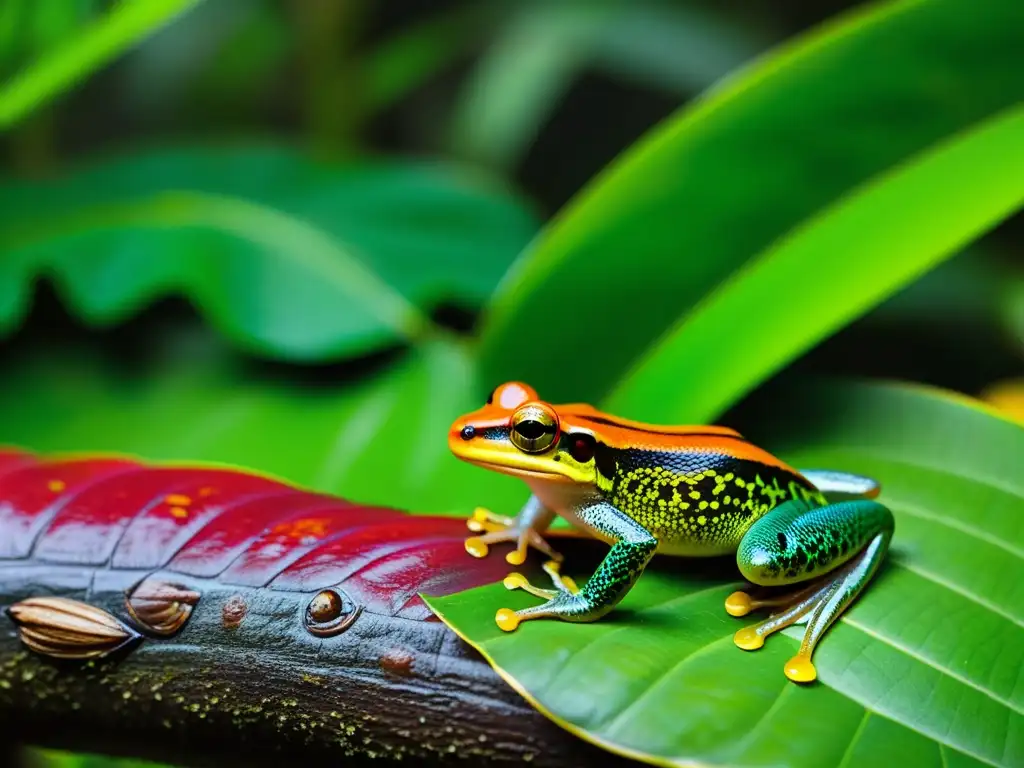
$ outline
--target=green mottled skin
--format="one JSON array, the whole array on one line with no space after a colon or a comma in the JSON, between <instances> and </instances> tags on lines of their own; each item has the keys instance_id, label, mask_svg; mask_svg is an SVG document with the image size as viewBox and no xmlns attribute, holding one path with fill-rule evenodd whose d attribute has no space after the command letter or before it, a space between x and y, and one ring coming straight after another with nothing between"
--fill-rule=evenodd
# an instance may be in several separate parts
<instances>
[{"instance_id":1,"label":"green mottled skin","mask_svg":"<svg viewBox=\"0 0 1024 768\"><path fill-rule=\"evenodd\" d=\"M734 551L752 524L782 502L795 499L826 504L826 498L802 477L768 465L721 456L648 451L604 449L598 468L614 469L606 479L602 474L598 485L608 501L654 535L663 551L691 554L720 554Z\"/></svg>"}]
</instances>

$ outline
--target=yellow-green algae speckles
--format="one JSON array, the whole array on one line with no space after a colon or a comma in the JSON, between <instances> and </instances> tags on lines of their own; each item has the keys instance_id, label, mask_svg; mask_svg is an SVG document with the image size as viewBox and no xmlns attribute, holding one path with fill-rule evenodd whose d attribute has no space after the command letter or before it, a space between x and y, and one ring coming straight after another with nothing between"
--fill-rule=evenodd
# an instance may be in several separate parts
<instances>
[{"instance_id":1,"label":"yellow-green algae speckles","mask_svg":"<svg viewBox=\"0 0 1024 768\"><path fill-rule=\"evenodd\" d=\"M198 668L140 667L137 663L100 660L68 666L21 651L10 655L0 654L0 706L52 716L87 706L94 712L105 708L112 722L157 724L186 736L206 728L218 735L229 729L244 732L275 732L285 737L278 741L283 745L301 742L333 746L340 756L388 757L395 760L427 753L487 757L495 752L471 727L439 726L423 718L406 728L385 728L376 715L354 709L364 705L368 697L339 691L338 696L329 699L330 679L298 671L290 681L279 674L260 675L258 670L247 670L245 679L238 679L238 668L219 669L204 665Z\"/></svg>"}]
</instances>

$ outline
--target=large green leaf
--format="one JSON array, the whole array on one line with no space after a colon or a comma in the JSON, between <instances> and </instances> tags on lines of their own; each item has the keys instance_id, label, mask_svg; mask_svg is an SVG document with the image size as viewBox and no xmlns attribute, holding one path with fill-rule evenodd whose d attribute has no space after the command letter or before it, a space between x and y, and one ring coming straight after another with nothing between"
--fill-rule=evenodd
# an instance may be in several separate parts
<instances>
[{"instance_id":1,"label":"large green leaf","mask_svg":"<svg viewBox=\"0 0 1024 768\"><path fill-rule=\"evenodd\" d=\"M728 79L637 143L569 204L520 259L500 289L483 330L483 363L486 380L525 378L551 399L599 399L654 340L709 293L786 235L851 192L933 146L1019 103L1024 95L1024 5L1015 0L923 2L900 0L857 12L789 44ZM736 334L746 334L772 307L753 306L713 333L724 350ZM822 289L793 284L776 301L799 305L804 292ZM908 236L926 236L920 220L906 223ZM886 269L872 276L882 285L894 282ZM698 376L709 361L690 361Z\"/></svg>"},{"instance_id":2,"label":"large green leaf","mask_svg":"<svg viewBox=\"0 0 1024 768\"><path fill-rule=\"evenodd\" d=\"M529 492L511 477L494 489L491 478L454 458L447 449L447 429L458 415L478 407L473 368L461 344L444 339L424 344L408 356L352 383L309 380L298 374L275 376L244 366L203 332L201 343L154 338L147 341L148 354L126 366L124 358L74 343L53 350L42 344L36 350L0 358L0 442L46 452L125 452L158 461L227 463L263 471L313 489L340 494L357 501L387 505L429 513L467 513L484 500L512 514Z\"/></svg>"},{"instance_id":3,"label":"large green leaf","mask_svg":"<svg viewBox=\"0 0 1024 768\"><path fill-rule=\"evenodd\" d=\"M1024 205L1024 106L1001 114L879 179L808 220L805 225L746 265L744 270L706 296L616 387L607 407L640 419L681 423L711 421L747 391L795 357L866 310ZM708 386L707 369L693 366L695 360L715 360L713 386ZM723 354L722 328L743 327L728 339L728 354Z\"/></svg>"},{"instance_id":4,"label":"large green leaf","mask_svg":"<svg viewBox=\"0 0 1024 768\"><path fill-rule=\"evenodd\" d=\"M897 523L891 554L879 576L823 640L815 656L820 682L800 687L783 677L783 664L794 653L803 629L790 628L753 654L739 651L731 635L746 622L726 616L722 602L733 588L719 568L695 563L680 568L659 557L613 615L588 626L548 621L526 622L513 634L503 634L494 624L495 609L536 604L536 599L495 585L429 601L446 622L485 654L505 678L559 724L608 749L663 765L819 766L823 765L1018 766L1024 764L1024 577L1024 478L1020 474L1024 429L967 400L897 386L843 384L775 393L761 412L747 413L746 432L799 466L828 467L874 475L883 484L882 500L893 508Z\"/></svg>"},{"instance_id":5,"label":"large green leaf","mask_svg":"<svg viewBox=\"0 0 1024 768\"><path fill-rule=\"evenodd\" d=\"M72 310L84 321L99 326L120 322L157 297L169 293L184 293L217 328L247 349L284 360L318 360L352 355L430 333L430 323L414 305L431 308L445 299L471 306L483 300L538 224L531 212L507 192L465 170L426 163L368 162L346 165L319 163L290 150L272 146L175 148L117 157L52 181L0 184L0 334L16 325L24 314L33 276L52 274Z\"/></svg>"}]
</instances>

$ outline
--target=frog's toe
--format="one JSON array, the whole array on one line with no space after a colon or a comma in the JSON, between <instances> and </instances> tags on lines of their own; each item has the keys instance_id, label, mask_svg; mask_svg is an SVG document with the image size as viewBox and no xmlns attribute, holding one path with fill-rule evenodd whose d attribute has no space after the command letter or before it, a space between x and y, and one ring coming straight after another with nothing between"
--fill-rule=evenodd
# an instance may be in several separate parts
<instances>
[{"instance_id":1,"label":"frog's toe","mask_svg":"<svg viewBox=\"0 0 1024 768\"><path fill-rule=\"evenodd\" d=\"M516 549L506 555L506 561L513 565L522 565L526 560L529 548L532 547L553 560L560 562L563 558L561 554L555 551L537 531L528 528L519 532L515 539L517 543Z\"/></svg>"},{"instance_id":2,"label":"frog's toe","mask_svg":"<svg viewBox=\"0 0 1024 768\"><path fill-rule=\"evenodd\" d=\"M477 533L486 532L490 533L504 530L513 526L515 522L513 518L508 517L494 513L487 509L482 507L478 507L474 511L473 515L466 521L467 528L472 531Z\"/></svg>"},{"instance_id":3,"label":"frog's toe","mask_svg":"<svg viewBox=\"0 0 1024 768\"><path fill-rule=\"evenodd\" d=\"M545 618L550 618L571 621L590 621L593 613L589 604L577 595L573 595L566 592L554 592L552 597L542 605L514 611L506 608L499 609L495 616L496 625L504 631L509 632L516 630L523 621ZM546 590L531 591L531 593L541 597Z\"/></svg>"},{"instance_id":4,"label":"frog's toe","mask_svg":"<svg viewBox=\"0 0 1024 768\"><path fill-rule=\"evenodd\" d=\"M551 560L546 562L543 566L544 571L548 574L556 588L561 591L570 594L575 595L579 593L579 589L571 577L562 574L560 573L561 561Z\"/></svg>"},{"instance_id":5,"label":"frog's toe","mask_svg":"<svg viewBox=\"0 0 1024 768\"><path fill-rule=\"evenodd\" d=\"M788 661L785 667L786 677L793 681L802 683L813 682L816 678L816 669L808 656L804 654L799 654Z\"/></svg>"},{"instance_id":6,"label":"frog's toe","mask_svg":"<svg viewBox=\"0 0 1024 768\"><path fill-rule=\"evenodd\" d=\"M750 613L754 608L754 602L750 595L745 592L738 591L731 594L726 598L725 605L726 612L733 617L741 617Z\"/></svg>"},{"instance_id":7,"label":"frog's toe","mask_svg":"<svg viewBox=\"0 0 1024 768\"><path fill-rule=\"evenodd\" d=\"M470 537L465 540L465 548L468 553L475 557L481 558L486 556L489 552L490 546L502 543L514 542L519 539L520 535L516 530L510 529L504 529L488 532L483 535Z\"/></svg>"},{"instance_id":8,"label":"frog's toe","mask_svg":"<svg viewBox=\"0 0 1024 768\"><path fill-rule=\"evenodd\" d=\"M537 597L548 600L553 599L557 593L553 590L544 589L532 585L524 575L519 573L510 573L503 581L503 585L509 590L521 589Z\"/></svg>"}]
</instances>

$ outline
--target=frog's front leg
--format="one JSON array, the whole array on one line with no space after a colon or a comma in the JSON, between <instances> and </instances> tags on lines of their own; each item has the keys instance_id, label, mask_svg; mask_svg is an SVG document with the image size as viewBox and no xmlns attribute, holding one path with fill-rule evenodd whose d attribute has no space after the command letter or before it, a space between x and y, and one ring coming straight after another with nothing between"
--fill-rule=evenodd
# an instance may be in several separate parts
<instances>
[{"instance_id":1,"label":"frog's front leg","mask_svg":"<svg viewBox=\"0 0 1024 768\"><path fill-rule=\"evenodd\" d=\"M607 614L628 592L639 577L655 552L658 542L652 534L615 507L603 501L596 501L575 511L581 521L614 542L611 549L582 589L577 590L572 582L549 571L557 588L553 591L529 588L524 577L514 573L506 579L506 586L527 588L533 595L551 598L542 605L517 611L501 608L496 615L496 623L505 631L514 631L522 621L543 618L551 618L574 622L591 622Z\"/></svg>"},{"instance_id":2,"label":"frog's front leg","mask_svg":"<svg viewBox=\"0 0 1024 768\"><path fill-rule=\"evenodd\" d=\"M559 562L564 558L551 547L541 535L550 525L556 513L549 509L535 496L531 496L516 518L507 518L479 508L467 522L467 527L476 532L487 531L483 535L470 537L465 542L466 551L475 557L483 557L487 555L491 545L508 542L516 543L516 549L506 555L506 561L517 566L525 562L528 548L532 546L553 560Z\"/></svg>"},{"instance_id":3,"label":"frog's front leg","mask_svg":"<svg viewBox=\"0 0 1024 768\"><path fill-rule=\"evenodd\" d=\"M811 658L817 642L873 577L887 550L894 528L892 513L878 502L858 498L818 507L810 502L792 501L781 504L751 526L743 538L737 552L737 563L745 578L756 584L768 587L809 582L787 597L757 600L743 592L734 593L726 600L726 609L731 615L740 616L761 607L782 607L780 611L759 624L739 630L734 637L736 645L746 650L761 648L767 635L796 623L806 623L806 630L798 653L785 667L786 676L797 682L809 682L817 677Z\"/></svg>"}]
</instances>

